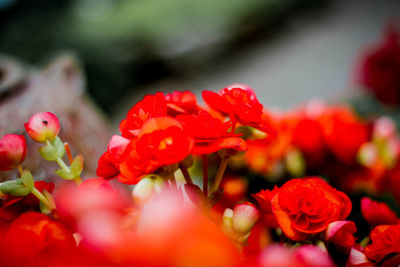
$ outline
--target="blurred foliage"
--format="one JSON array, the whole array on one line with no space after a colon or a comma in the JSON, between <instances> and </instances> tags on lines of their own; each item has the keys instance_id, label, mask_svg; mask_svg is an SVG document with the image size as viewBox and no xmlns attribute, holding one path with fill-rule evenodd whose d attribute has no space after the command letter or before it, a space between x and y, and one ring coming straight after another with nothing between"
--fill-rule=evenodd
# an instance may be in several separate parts
<instances>
[{"instance_id":1,"label":"blurred foliage","mask_svg":"<svg viewBox=\"0 0 400 267\"><path fill-rule=\"evenodd\" d=\"M156 79L171 72L168 62L175 58L204 48L211 52L215 44L226 45L235 40L243 39L271 25L289 14L324 1L320 0L254 0L250 1L236 0L206 0L198 1L176 0L56 0L0 0L0 51L20 58L34 64L43 62L61 50L72 50L80 57L87 72L89 92L101 106L107 110L111 104L119 99L124 91L140 83Z\"/></svg>"}]
</instances>

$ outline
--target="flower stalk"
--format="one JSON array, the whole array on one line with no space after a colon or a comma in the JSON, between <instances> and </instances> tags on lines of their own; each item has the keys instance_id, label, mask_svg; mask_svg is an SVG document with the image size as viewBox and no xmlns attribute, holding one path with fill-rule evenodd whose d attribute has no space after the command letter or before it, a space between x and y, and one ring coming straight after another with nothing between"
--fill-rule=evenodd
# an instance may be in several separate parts
<instances>
[{"instance_id":1,"label":"flower stalk","mask_svg":"<svg viewBox=\"0 0 400 267\"><path fill-rule=\"evenodd\" d=\"M224 157L221 162L219 168L217 172L216 177L212 186L211 193L213 193L217 191L221 183L230 158L226 157Z\"/></svg>"}]
</instances>

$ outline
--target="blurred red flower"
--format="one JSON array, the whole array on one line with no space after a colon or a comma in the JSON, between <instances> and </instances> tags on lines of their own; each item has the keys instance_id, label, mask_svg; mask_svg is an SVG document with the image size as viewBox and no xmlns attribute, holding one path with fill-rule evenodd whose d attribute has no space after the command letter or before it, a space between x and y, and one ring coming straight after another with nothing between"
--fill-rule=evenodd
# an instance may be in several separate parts
<instances>
[{"instance_id":1,"label":"blurred red flower","mask_svg":"<svg viewBox=\"0 0 400 267\"><path fill-rule=\"evenodd\" d=\"M0 251L2 266L62 266L62 262L75 253L76 247L76 243L71 231L61 223L51 219L47 216L43 214L34 212L27 212L15 219L6 231L4 235L3 245Z\"/></svg>"},{"instance_id":2,"label":"blurred red flower","mask_svg":"<svg viewBox=\"0 0 400 267\"><path fill-rule=\"evenodd\" d=\"M291 147L293 134L292 127L292 121L280 114L276 114L264 111L262 118L261 127L267 131L267 135L264 139L251 140L247 140L248 150L244 155L246 162L251 169L256 172L265 175L274 174L274 170L285 157Z\"/></svg>"},{"instance_id":3,"label":"blurred red flower","mask_svg":"<svg viewBox=\"0 0 400 267\"><path fill-rule=\"evenodd\" d=\"M315 246L309 245L304 245L300 247L295 249L291 249L281 245L272 245L267 247L262 251L258 257L253 258L251 262L246 262L245 266L252 266L267 267L271 266L276 267L290 267L294 266L301 267L333 267L334 263L326 252Z\"/></svg>"},{"instance_id":4,"label":"blurred red flower","mask_svg":"<svg viewBox=\"0 0 400 267\"><path fill-rule=\"evenodd\" d=\"M387 225L396 224L397 222L397 217L396 215L385 203L371 200L370 198L364 197L361 200L361 212L366 221L372 226L383 225Z\"/></svg>"},{"instance_id":5,"label":"blurred red flower","mask_svg":"<svg viewBox=\"0 0 400 267\"><path fill-rule=\"evenodd\" d=\"M389 25L380 44L366 52L359 64L358 74L359 83L365 87L365 90L369 91L375 95L381 102L391 105L395 105L400 103L400 38L399 29L395 27L395 23Z\"/></svg>"},{"instance_id":6,"label":"blurred red flower","mask_svg":"<svg viewBox=\"0 0 400 267\"><path fill-rule=\"evenodd\" d=\"M331 152L335 155L338 160L347 164L351 164L355 163L357 154L361 145L369 141L370 139L370 133L367 125L357 118L355 114L349 109L343 106L342 107L338 106L326 110L319 118L321 124L323 129L325 141Z\"/></svg>"}]
</instances>

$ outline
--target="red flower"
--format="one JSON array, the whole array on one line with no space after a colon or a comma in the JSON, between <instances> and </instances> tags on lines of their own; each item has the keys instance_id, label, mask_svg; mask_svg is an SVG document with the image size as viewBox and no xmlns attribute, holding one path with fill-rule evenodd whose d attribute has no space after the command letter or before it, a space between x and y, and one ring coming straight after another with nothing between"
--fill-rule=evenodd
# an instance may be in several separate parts
<instances>
[{"instance_id":1,"label":"red flower","mask_svg":"<svg viewBox=\"0 0 400 267\"><path fill-rule=\"evenodd\" d=\"M2 265L7 266L60 266L60 263L73 254L76 248L76 243L71 231L58 221L54 221L44 214L33 212L29 212L23 214L14 221L6 231L5 236L4 245L1 250Z\"/></svg>"},{"instance_id":2,"label":"red flower","mask_svg":"<svg viewBox=\"0 0 400 267\"><path fill-rule=\"evenodd\" d=\"M198 112L200 108L197 104L196 96L191 92L189 91L180 92L178 91L174 91L173 93L167 94L165 95L165 99L167 107L167 114L171 116L175 116L179 114L194 114Z\"/></svg>"},{"instance_id":3,"label":"red flower","mask_svg":"<svg viewBox=\"0 0 400 267\"><path fill-rule=\"evenodd\" d=\"M110 181L100 178L94 178L92 179L87 179L78 186L68 183L62 184L55 194L55 198L58 214L64 222L74 228L76 227L76 221L88 214L92 212L105 212L109 210L117 212L122 212L122 210L128 207L129 202L124 194L119 190L113 187L109 182Z\"/></svg>"},{"instance_id":4,"label":"red flower","mask_svg":"<svg viewBox=\"0 0 400 267\"><path fill-rule=\"evenodd\" d=\"M251 88L245 85L239 84L235 84L223 89L220 94L210 91L203 91L202 94L204 101L212 108L220 112L225 115L229 115L232 121L236 122L237 121L244 125L256 125L261 122L262 113L263 107L257 99L255 94Z\"/></svg>"},{"instance_id":5,"label":"red flower","mask_svg":"<svg viewBox=\"0 0 400 267\"><path fill-rule=\"evenodd\" d=\"M307 159L309 164L316 164L322 162L324 158L325 150L325 145L323 132L322 128L320 124L317 120L306 118L300 118L296 124L293 130L293 144L299 148L303 152Z\"/></svg>"},{"instance_id":6,"label":"red flower","mask_svg":"<svg viewBox=\"0 0 400 267\"><path fill-rule=\"evenodd\" d=\"M333 267L334 265L327 252L326 252L315 246L309 245L304 245L298 248L294 249L290 249L284 246L280 245L272 245L265 248L260 254L257 260L247 265L265 267L269 266L280 267L289 267L293 266L304 267Z\"/></svg>"},{"instance_id":7,"label":"red flower","mask_svg":"<svg viewBox=\"0 0 400 267\"><path fill-rule=\"evenodd\" d=\"M86 262L103 266L237 266L240 259L239 253L235 246L222 232L219 226L202 214L202 210L192 205L185 205L180 194L166 189L148 202L134 219L128 218L130 215L119 217L114 214L100 212L85 215L79 224L86 227L80 231L84 239L79 247L92 252L86 257Z\"/></svg>"},{"instance_id":8,"label":"red flower","mask_svg":"<svg viewBox=\"0 0 400 267\"><path fill-rule=\"evenodd\" d=\"M263 121L261 122L262 128L267 129L267 135L265 139L251 140L247 140L248 150L244 155L246 162L253 171L261 174L274 175L274 171L287 154L292 144L292 137L293 133L291 125L291 121L287 120L280 115L264 112L263 117Z\"/></svg>"},{"instance_id":9,"label":"red flower","mask_svg":"<svg viewBox=\"0 0 400 267\"><path fill-rule=\"evenodd\" d=\"M139 131L142 126L145 122L151 118L158 117L166 115L167 108L164 95L164 94L160 92L153 95L147 95L139 102L133 107L129 111L125 120L121 121L120 126L120 130L123 137L130 139L137 137Z\"/></svg>"},{"instance_id":10,"label":"red flower","mask_svg":"<svg viewBox=\"0 0 400 267\"><path fill-rule=\"evenodd\" d=\"M368 260L364 253L357 249L353 248L352 248L349 255L346 265L346 267L375 267L375 264L374 264Z\"/></svg>"},{"instance_id":11,"label":"red flower","mask_svg":"<svg viewBox=\"0 0 400 267\"><path fill-rule=\"evenodd\" d=\"M357 229L354 222L350 221L336 221L331 223L330 223L328 227L325 232L326 240L332 242L336 245L340 247L342 247L348 250L355 244L355 239L353 235L357 230Z\"/></svg>"},{"instance_id":12,"label":"red flower","mask_svg":"<svg viewBox=\"0 0 400 267\"><path fill-rule=\"evenodd\" d=\"M98 162L98 166L96 172L99 177L107 178L115 178L119 173L119 163L124 152L130 141L123 137L114 134L110 140L108 145L107 150L100 158Z\"/></svg>"},{"instance_id":13,"label":"red flower","mask_svg":"<svg viewBox=\"0 0 400 267\"><path fill-rule=\"evenodd\" d=\"M399 29L395 29L392 24L390 25L382 42L374 48L366 53L360 63L359 70L359 82L364 85L366 90L372 92L378 99L384 103L391 105L400 104L400 38Z\"/></svg>"},{"instance_id":14,"label":"red flower","mask_svg":"<svg viewBox=\"0 0 400 267\"><path fill-rule=\"evenodd\" d=\"M368 142L370 138L368 129L364 123L358 119L352 111L344 107L338 107L336 108L332 108L323 113L319 119L324 131L325 142L337 159L345 163L350 164L355 163L356 156L362 144Z\"/></svg>"},{"instance_id":15,"label":"red flower","mask_svg":"<svg viewBox=\"0 0 400 267\"><path fill-rule=\"evenodd\" d=\"M382 225L375 227L370 236L373 244L368 245L365 249L365 253L368 258L374 261L379 262L386 256L392 253L400 253L400 225Z\"/></svg>"},{"instance_id":16,"label":"red flower","mask_svg":"<svg viewBox=\"0 0 400 267\"><path fill-rule=\"evenodd\" d=\"M361 211L365 219L371 226L384 225L396 224L397 222L397 217L396 215L385 203L381 202L374 201L364 196L361 200Z\"/></svg>"},{"instance_id":17,"label":"red flower","mask_svg":"<svg viewBox=\"0 0 400 267\"><path fill-rule=\"evenodd\" d=\"M261 210L261 214L263 221L264 225L271 228L275 228L278 227L277 221L276 220L272 211L271 202L272 198L274 197L278 190L277 186L275 189L271 190L262 190L256 194L252 194L252 197L257 201L259 205Z\"/></svg>"},{"instance_id":18,"label":"red flower","mask_svg":"<svg viewBox=\"0 0 400 267\"><path fill-rule=\"evenodd\" d=\"M227 130L232 126L232 122L224 122L219 119L213 117L207 112L202 110L196 115L181 115L177 116L177 120L181 123L188 135L194 138L194 144L191 153L199 155L204 154L209 154L217 151L221 149L232 149L240 151L246 150L247 146L244 140L238 137L238 134L230 133Z\"/></svg>"},{"instance_id":19,"label":"red flower","mask_svg":"<svg viewBox=\"0 0 400 267\"><path fill-rule=\"evenodd\" d=\"M1 138L0 143L0 171L7 171L13 169L23 162L26 156L26 141L24 135L7 134Z\"/></svg>"},{"instance_id":20,"label":"red flower","mask_svg":"<svg viewBox=\"0 0 400 267\"><path fill-rule=\"evenodd\" d=\"M53 140L58 134L60 130L60 127L58 119L55 115L49 112L45 112L41 113L37 113L30 118L29 122L24 124L27 132L32 139L37 142L42 143L48 140Z\"/></svg>"},{"instance_id":21,"label":"red flower","mask_svg":"<svg viewBox=\"0 0 400 267\"><path fill-rule=\"evenodd\" d=\"M271 201L272 210L280 227L287 237L293 240L298 241L306 239L309 235L322 232L326 229L331 222L345 219L349 214L351 210L351 202L347 196L343 193L334 189L320 178L306 178L304 179L293 179L285 183L277 192Z\"/></svg>"},{"instance_id":22,"label":"red flower","mask_svg":"<svg viewBox=\"0 0 400 267\"><path fill-rule=\"evenodd\" d=\"M170 117L158 117L147 120L140 130L137 139L133 139L126 148L120 164L121 177L119 179L123 182L136 184L142 175L154 172L161 167L179 162L188 156L193 144L193 140L186 135L181 124L176 120Z\"/></svg>"}]
</instances>

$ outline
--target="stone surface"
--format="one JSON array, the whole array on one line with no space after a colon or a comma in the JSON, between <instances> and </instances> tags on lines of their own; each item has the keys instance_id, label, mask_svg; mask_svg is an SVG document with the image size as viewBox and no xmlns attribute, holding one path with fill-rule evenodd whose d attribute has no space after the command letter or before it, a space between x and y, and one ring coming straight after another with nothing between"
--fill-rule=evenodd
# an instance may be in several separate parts
<instances>
[{"instance_id":1,"label":"stone surface","mask_svg":"<svg viewBox=\"0 0 400 267\"><path fill-rule=\"evenodd\" d=\"M70 55L60 55L42 69L32 68L5 56L0 56L0 136L10 133L25 134L28 145L28 152L27 159L23 165L31 169L37 179L41 179L53 177L56 164L52 162L45 162L40 156L37 150L39 145L32 141L26 133L23 124L28 121L33 114L38 112L49 111L59 117L61 128L60 137L69 143L73 154L82 153L85 158L85 176L94 176L98 158L106 149L110 134L109 127L105 119L85 94L85 78L76 59ZM15 176L15 172L4 173L2 178Z\"/></svg>"}]
</instances>

